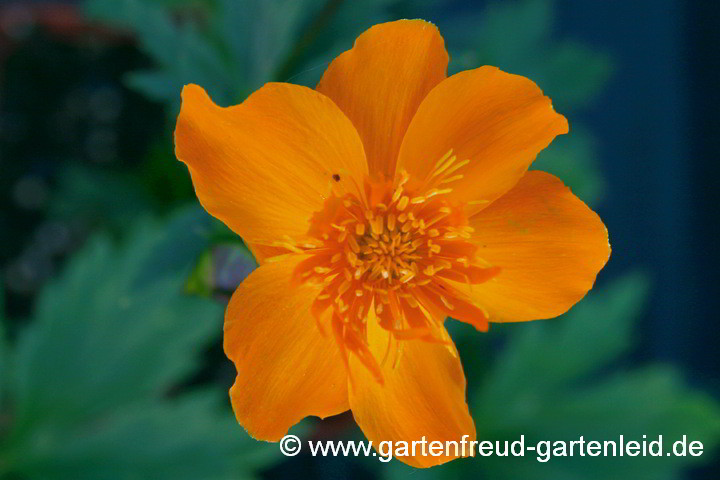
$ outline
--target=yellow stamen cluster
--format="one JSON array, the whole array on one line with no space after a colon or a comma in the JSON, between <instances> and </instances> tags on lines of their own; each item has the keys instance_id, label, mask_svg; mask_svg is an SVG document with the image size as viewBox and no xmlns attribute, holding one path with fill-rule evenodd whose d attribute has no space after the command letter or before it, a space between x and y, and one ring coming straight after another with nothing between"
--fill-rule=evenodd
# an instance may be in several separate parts
<instances>
[{"instance_id":1,"label":"yellow stamen cluster","mask_svg":"<svg viewBox=\"0 0 720 480\"><path fill-rule=\"evenodd\" d=\"M467 223L463 208L451 205L445 197L453 190L448 185L463 177L457 171L467 164L467 160L458 162L451 150L439 160L425 179L414 182L406 172L401 172L393 184L380 184L367 181L363 198L348 194L340 198L332 197L326 203L325 209L314 216L310 233L312 248L305 250L299 245L293 245L294 249L313 254L298 266L294 276L301 282L319 282L323 287L313 306L313 312L320 323L326 321L325 313L330 310L333 330L340 344L357 355L370 368L377 372L377 366L366 348L366 318L372 308L381 326L400 338L422 338L439 341L437 329L446 315L473 317L470 321L480 328L486 328L487 319L484 313L453 289L448 281L458 281L470 284L485 281L495 274L494 270L475 266L477 246L469 241L473 230Z\"/></svg>"}]
</instances>

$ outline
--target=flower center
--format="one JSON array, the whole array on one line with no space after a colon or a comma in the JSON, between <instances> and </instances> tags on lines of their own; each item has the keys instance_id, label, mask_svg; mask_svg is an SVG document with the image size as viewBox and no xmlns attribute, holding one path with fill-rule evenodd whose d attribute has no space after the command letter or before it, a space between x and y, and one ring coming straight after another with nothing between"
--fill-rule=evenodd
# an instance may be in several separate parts
<instances>
[{"instance_id":1,"label":"flower center","mask_svg":"<svg viewBox=\"0 0 720 480\"><path fill-rule=\"evenodd\" d=\"M457 162L451 151L438 161L428 178L416 180L403 171L394 183L365 181L363 199L351 194L330 197L322 210L313 216L308 234L312 241L303 252L311 255L299 264L294 273L296 282L309 282L321 284L323 288L313 303L312 311L321 329L329 322L340 346L347 352L354 353L382 381L379 365L369 350L367 340L367 318L372 309L381 328L388 331L395 340L418 339L440 342L448 341L442 323L447 315L470 323L485 331L488 325L487 314L453 286L453 282L472 284L485 282L497 274L499 269L484 262L477 257L478 246L470 241L473 230L468 224L463 205L452 205L447 196L452 190L448 185L463 175L454 173L468 162Z\"/></svg>"}]
</instances>

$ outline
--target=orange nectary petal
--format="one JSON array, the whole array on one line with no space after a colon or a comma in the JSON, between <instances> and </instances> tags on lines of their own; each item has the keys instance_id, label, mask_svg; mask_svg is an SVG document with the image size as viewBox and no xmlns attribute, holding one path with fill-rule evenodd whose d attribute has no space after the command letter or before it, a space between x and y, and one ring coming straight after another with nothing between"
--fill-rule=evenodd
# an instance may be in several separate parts
<instances>
[{"instance_id":1,"label":"orange nectary petal","mask_svg":"<svg viewBox=\"0 0 720 480\"><path fill-rule=\"evenodd\" d=\"M226 355L235 363L238 373L235 384L230 391L233 408L238 421L254 438L275 442L285 435L290 427L309 415L324 417L338 414L348 409L346 368L333 337L321 335L309 308L320 287L305 284L290 288L291 276L296 265L307 256L289 255L280 260L260 266L238 287L228 306L225 318L224 347Z\"/></svg>"},{"instance_id":2,"label":"orange nectary petal","mask_svg":"<svg viewBox=\"0 0 720 480\"><path fill-rule=\"evenodd\" d=\"M330 65L316 88L332 99L352 121L362 137L371 173L389 179L393 177L398 151L406 130L420 103L430 90L445 78L449 58L444 46L443 39L435 26L422 20L401 20L373 26L358 37L353 48L338 56Z\"/></svg>"},{"instance_id":3,"label":"orange nectary petal","mask_svg":"<svg viewBox=\"0 0 720 480\"><path fill-rule=\"evenodd\" d=\"M418 181L431 177L437 162L451 149L458 163L469 160L468 164L454 172L453 179L439 187L453 189L447 197L458 203L472 202L471 213L479 210L506 192L518 182L538 153L543 149L559 134L568 133L568 124L564 117L553 110L551 102L533 82L521 76L505 73L494 67L485 66L477 69L461 72L448 78L435 87L422 102L408 129L399 152L398 171L405 169Z\"/></svg>"},{"instance_id":4,"label":"orange nectary petal","mask_svg":"<svg viewBox=\"0 0 720 480\"><path fill-rule=\"evenodd\" d=\"M485 283L470 286L457 282L449 282L487 310L491 322L523 321L555 317L565 312L585 295L593 285L596 276L608 260L610 252L607 230L599 217L570 191L558 178L544 172L530 170L513 189L469 220L470 225L475 228L473 240L479 245L477 256L502 269L496 277Z\"/></svg>"},{"instance_id":5,"label":"orange nectary petal","mask_svg":"<svg viewBox=\"0 0 720 480\"><path fill-rule=\"evenodd\" d=\"M311 89L289 84L276 83L266 85L254 93L242 104L228 108L217 107L200 86L188 85L183 90L183 101L175 133L176 156L189 167L198 198L208 212L221 220L247 241L261 257L272 253L274 243L287 241L286 236L297 238L306 234L312 213L321 209L331 190L340 195L346 192L357 193L367 172L362 143L352 124L329 98Z\"/></svg>"},{"instance_id":6,"label":"orange nectary petal","mask_svg":"<svg viewBox=\"0 0 720 480\"><path fill-rule=\"evenodd\" d=\"M368 337L373 354L379 361L384 359L383 368L384 384L378 383L371 372L355 356L350 356L350 405L356 421L367 437L376 447L383 441L404 442L420 441L425 438L428 443L434 441L457 441L459 450L457 456L453 445L449 457L443 448L443 456L422 455L421 446L417 447L415 456L397 457L402 461L416 467L427 467L443 463L463 455L461 443L465 434L467 441L475 440L475 428L473 420L469 413L465 398L466 383L461 364L454 346L442 327L449 344L444 344L419 340L396 340L378 325L375 316L371 314L368 318ZM391 354L385 357L389 341L393 342ZM465 456L470 453L468 444ZM395 351L395 343L400 346Z\"/></svg>"}]
</instances>

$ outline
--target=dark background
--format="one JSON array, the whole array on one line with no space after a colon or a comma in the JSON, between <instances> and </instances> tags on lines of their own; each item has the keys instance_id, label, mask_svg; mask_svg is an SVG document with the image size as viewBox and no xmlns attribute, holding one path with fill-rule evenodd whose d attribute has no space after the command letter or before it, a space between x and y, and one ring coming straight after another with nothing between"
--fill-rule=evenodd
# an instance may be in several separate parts
<instances>
[{"instance_id":1,"label":"dark background","mask_svg":"<svg viewBox=\"0 0 720 480\"><path fill-rule=\"evenodd\" d=\"M614 256L607 269L609 274L638 264L654 272L655 286L643 328L642 354L680 363L689 368L695 381L712 382L718 388L720 360L713 347L720 339L720 331L717 327L719 300L715 273L720 265L720 252L717 248L719 205L717 150L720 128L717 112L720 107L720 53L717 47L720 40L720 5L716 2L662 0L629 2L561 2L559 18L561 31L609 51L618 66L601 99L583 114L601 140L602 169L607 178L610 192L599 209L611 233Z\"/></svg>"}]
</instances>

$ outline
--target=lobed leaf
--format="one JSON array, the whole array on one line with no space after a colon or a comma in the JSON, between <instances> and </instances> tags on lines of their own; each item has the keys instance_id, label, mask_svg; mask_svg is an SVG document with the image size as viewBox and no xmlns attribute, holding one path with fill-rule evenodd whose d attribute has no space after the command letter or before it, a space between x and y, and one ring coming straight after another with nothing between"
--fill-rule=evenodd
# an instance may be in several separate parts
<instances>
[{"instance_id":1,"label":"lobed leaf","mask_svg":"<svg viewBox=\"0 0 720 480\"><path fill-rule=\"evenodd\" d=\"M173 388L185 380L200 366L200 357L211 340L217 339L222 331L222 306L212 301L184 294L184 284L194 258L207 248L213 225L208 216L199 208L187 209L163 223L146 219L137 222L119 247L106 235L95 236L70 262L60 276L40 293L32 320L20 335L11 353L14 367L8 378L10 415L9 431L0 443L0 469L28 478L54 479L59 478L248 478L271 458L267 453L276 449L250 440L237 425L223 395L211 390L179 395L168 401Z\"/></svg>"}]
</instances>

